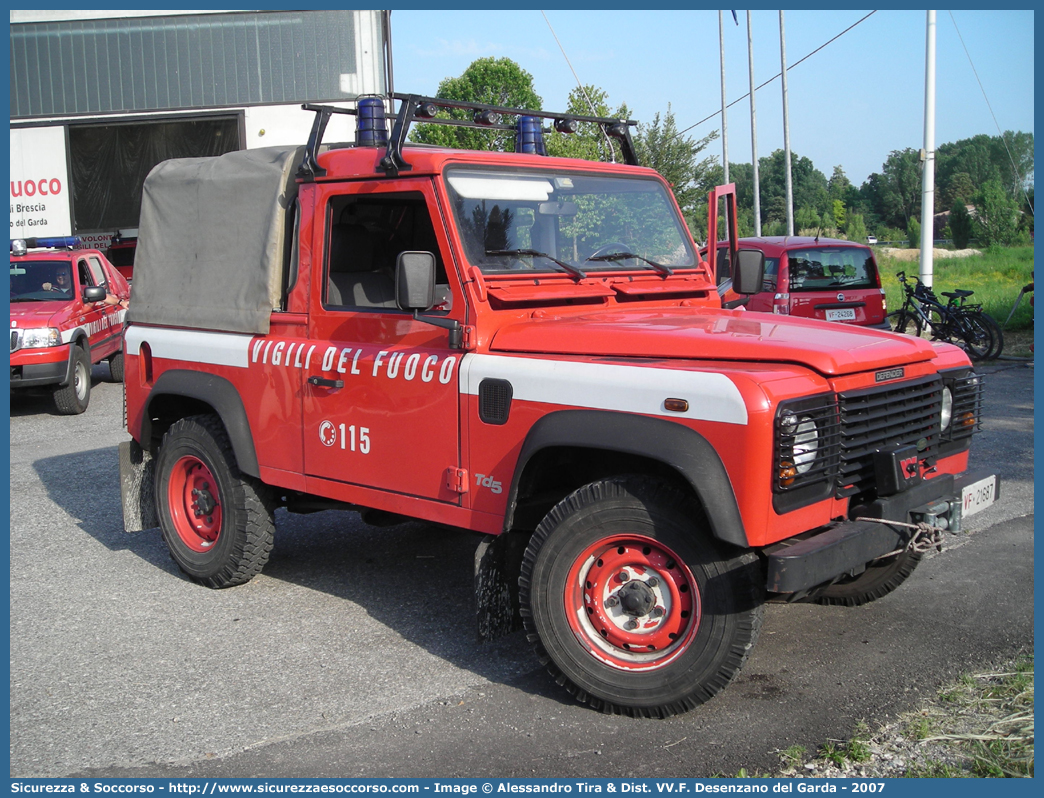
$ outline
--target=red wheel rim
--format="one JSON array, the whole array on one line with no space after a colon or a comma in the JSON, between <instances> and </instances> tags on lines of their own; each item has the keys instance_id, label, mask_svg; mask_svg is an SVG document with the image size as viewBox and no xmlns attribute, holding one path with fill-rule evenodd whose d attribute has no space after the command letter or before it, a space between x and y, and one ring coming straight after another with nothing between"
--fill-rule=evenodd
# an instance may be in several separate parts
<instances>
[{"instance_id":1,"label":"red wheel rim","mask_svg":"<svg viewBox=\"0 0 1044 798\"><path fill-rule=\"evenodd\" d=\"M692 641L699 626L701 614L699 587L691 572L675 553L658 541L639 535L619 535L603 539L590 546L579 555L570 570L564 596L569 623L577 639L593 656L612 667L629 670L649 670L662 667L682 653Z\"/></svg>"},{"instance_id":2,"label":"red wheel rim","mask_svg":"<svg viewBox=\"0 0 1044 798\"><path fill-rule=\"evenodd\" d=\"M168 505L175 530L184 544L196 552L205 552L211 549L219 538L222 520L222 511L217 482L209 468L197 457L188 455L179 459L173 467L168 485Z\"/></svg>"}]
</instances>

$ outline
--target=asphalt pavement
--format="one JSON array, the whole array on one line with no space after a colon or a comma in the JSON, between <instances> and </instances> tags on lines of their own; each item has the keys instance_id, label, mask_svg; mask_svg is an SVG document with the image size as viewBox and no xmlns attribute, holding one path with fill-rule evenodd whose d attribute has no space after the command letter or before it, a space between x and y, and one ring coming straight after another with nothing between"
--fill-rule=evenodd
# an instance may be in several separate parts
<instances>
[{"instance_id":1,"label":"asphalt pavement","mask_svg":"<svg viewBox=\"0 0 1044 798\"><path fill-rule=\"evenodd\" d=\"M1003 480L999 503L969 520L969 532L926 561L898 591L861 609L770 604L758 646L736 681L713 701L681 717L656 722L603 715L577 704L543 672L520 632L486 645L476 641L471 589L476 535L413 523L385 529L368 528L353 513L278 514L275 552L261 576L238 588L211 591L186 580L172 563L156 529L130 535L122 532L116 446L123 439L121 387L104 381L108 367L97 367L90 409L80 417L54 416L49 398L11 396L11 776L99 777L547 776L604 777L702 776L775 766L779 749L846 738L859 720L884 722L959 674L1033 647L1033 369L1017 362L987 365L986 429L973 441L972 467L995 468Z\"/></svg>"}]
</instances>

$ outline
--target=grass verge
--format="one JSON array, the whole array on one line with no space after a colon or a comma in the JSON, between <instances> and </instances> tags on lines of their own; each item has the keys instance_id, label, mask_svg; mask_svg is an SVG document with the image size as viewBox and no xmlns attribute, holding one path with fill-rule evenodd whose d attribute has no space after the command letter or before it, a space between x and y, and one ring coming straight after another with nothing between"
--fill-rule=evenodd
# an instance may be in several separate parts
<instances>
[{"instance_id":1,"label":"grass verge","mask_svg":"<svg viewBox=\"0 0 1044 798\"><path fill-rule=\"evenodd\" d=\"M1030 653L986 672L968 675L940 690L934 699L872 734L865 722L858 725L850 739L826 741L812 757L806 756L805 749L797 745L780 752L780 772L768 775L779 777L1033 778L1034 770L1034 659Z\"/></svg>"},{"instance_id":2,"label":"grass verge","mask_svg":"<svg viewBox=\"0 0 1044 798\"><path fill-rule=\"evenodd\" d=\"M991 248L981 254L966 257L933 259L933 289L937 295L959 289L975 291L969 302L982 303L985 312L1003 324L1012 310L1022 288L1033 281L1034 247ZM904 270L908 277L918 275L918 261L900 260L879 252L876 256L889 309L896 310L903 306L905 298L895 274ZM1033 308L1029 304L1031 293L1023 297L1015 314L1005 328L1005 332L1032 329Z\"/></svg>"}]
</instances>

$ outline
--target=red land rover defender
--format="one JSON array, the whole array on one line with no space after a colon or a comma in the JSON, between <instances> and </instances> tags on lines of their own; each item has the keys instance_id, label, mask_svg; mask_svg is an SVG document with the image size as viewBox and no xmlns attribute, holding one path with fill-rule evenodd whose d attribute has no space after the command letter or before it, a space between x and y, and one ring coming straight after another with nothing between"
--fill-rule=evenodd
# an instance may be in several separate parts
<instances>
[{"instance_id":1,"label":"red land rover defender","mask_svg":"<svg viewBox=\"0 0 1044 798\"><path fill-rule=\"evenodd\" d=\"M575 120L548 114L397 95L401 105L389 137L381 98L360 99L358 145L325 150L320 139L333 108L319 106L307 147L251 151L159 164L146 180L135 269L135 294L125 338L128 441L119 448L127 530L160 526L173 558L192 580L217 588L243 583L260 572L275 545L274 510L352 509L374 524L407 517L482 532L475 582L482 634L500 633L520 617L539 659L575 697L607 711L663 716L687 710L721 690L737 672L757 638L765 598L857 605L888 593L908 577L934 536L996 500L997 477L968 471L970 439L980 423L982 381L959 348L862 328L721 307L713 267L699 258L669 187L654 170L638 167L626 120L584 118L621 142L626 164L543 157L541 118L567 131ZM440 106L517 129L515 154L404 146L411 121L435 122ZM763 255L732 245L734 286L743 293L760 290ZM722 199L735 242L735 191L727 187L711 193L711 252Z\"/></svg>"},{"instance_id":2,"label":"red land rover defender","mask_svg":"<svg viewBox=\"0 0 1044 798\"><path fill-rule=\"evenodd\" d=\"M11 241L10 276L10 381L12 390L45 387L52 391L58 412L62 414L80 414L88 408L91 386L91 364L107 360L113 381L123 380L122 336L125 308L104 301L111 294L122 300L129 299L129 285L98 250L71 249L80 243L76 236L49 239L17 239Z\"/></svg>"}]
</instances>

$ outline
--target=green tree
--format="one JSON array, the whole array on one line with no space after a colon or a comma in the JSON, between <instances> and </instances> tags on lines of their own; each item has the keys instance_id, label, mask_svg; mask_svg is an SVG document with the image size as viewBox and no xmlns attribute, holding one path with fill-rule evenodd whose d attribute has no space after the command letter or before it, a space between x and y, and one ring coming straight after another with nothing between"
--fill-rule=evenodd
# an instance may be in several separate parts
<instances>
[{"instance_id":1,"label":"green tree","mask_svg":"<svg viewBox=\"0 0 1044 798\"><path fill-rule=\"evenodd\" d=\"M867 230L864 223L862 214L848 214L845 230L845 234L848 240L861 243L865 242L867 235Z\"/></svg>"},{"instance_id":2,"label":"green tree","mask_svg":"<svg viewBox=\"0 0 1044 798\"><path fill-rule=\"evenodd\" d=\"M841 230L845 229L846 223L846 209L843 200L839 199L834 199L832 203L832 215L834 223L834 227Z\"/></svg>"},{"instance_id":3,"label":"green tree","mask_svg":"<svg viewBox=\"0 0 1044 798\"><path fill-rule=\"evenodd\" d=\"M679 206L686 217L691 218L700 204L705 205L707 193L713 185L708 181L713 177L714 156L700 157L707 145L718 137L717 131L713 131L702 139L696 140L690 137L679 135L674 113L669 105L663 117L657 112L651 124L640 124L634 143L640 165L654 168L671 186Z\"/></svg>"},{"instance_id":4,"label":"green tree","mask_svg":"<svg viewBox=\"0 0 1044 798\"><path fill-rule=\"evenodd\" d=\"M811 207L820 217L831 210L827 179L814 165L810 159L791 152L791 172L794 208ZM760 195L763 221L786 221L786 175L785 152L780 148L765 158L759 159Z\"/></svg>"},{"instance_id":5,"label":"green tree","mask_svg":"<svg viewBox=\"0 0 1044 798\"><path fill-rule=\"evenodd\" d=\"M832 200L839 200L846 204L850 193L853 187L851 182L845 174L841 165L836 165L833 170L832 176L828 181L828 191L829 195Z\"/></svg>"},{"instance_id":6,"label":"green tree","mask_svg":"<svg viewBox=\"0 0 1044 798\"><path fill-rule=\"evenodd\" d=\"M921 245L921 225L916 217L911 217L908 222L906 229L906 234L909 248L918 249Z\"/></svg>"},{"instance_id":7,"label":"green tree","mask_svg":"<svg viewBox=\"0 0 1044 798\"><path fill-rule=\"evenodd\" d=\"M436 93L437 98L541 111L543 102L534 89L532 76L511 59L489 57L476 60L458 77L443 79ZM417 142L466 149L514 151L514 132L506 131L420 124L413 128L410 139ZM464 110L454 110L450 112L439 111L439 117L470 120L474 114Z\"/></svg>"},{"instance_id":8,"label":"green tree","mask_svg":"<svg viewBox=\"0 0 1044 798\"><path fill-rule=\"evenodd\" d=\"M957 172L949 177L945 187L940 190L940 198L943 203L943 207L960 202L966 204L970 202L975 193L976 189L971 177L967 172Z\"/></svg>"},{"instance_id":9,"label":"green tree","mask_svg":"<svg viewBox=\"0 0 1044 798\"><path fill-rule=\"evenodd\" d=\"M975 210L974 229L980 244L987 247L994 246L1010 246L1019 242L1019 224L1020 216L1018 203L1008 195L999 180L988 180L974 198Z\"/></svg>"},{"instance_id":10,"label":"green tree","mask_svg":"<svg viewBox=\"0 0 1044 798\"><path fill-rule=\"evenodd\" d=\"M607 136L599 124L580 122L576 133L565 134L552 131L544 136L548 155L606 162L623 162L623 157L619 142ZM582 88L578 87L570 92L565 113L580 116L593 116L623 120L628 118L629 112L626 104L613 109L609 104L607 92L589 85Z\"/></svg>"},{"instance_id":11,"label":"green tree","mask_svg":"<svg viewBox=\"0 0 1044 798\"><path fill-rule=\"evenodd\" d=\"M963 200L958 200L954 204L949 217L949 226L955 249L963 249L967 248L973 232L972 219Z\"/></svg>"},{"instance_id":12,"label":"green tree","mask_svg":"<svg viewBox=\"0 0 1044 798\"><path fill-rule=\"evenodd\" d=\"M816 213L815 209L809 206L802 206L795 214L795 228L800 231L803 230L816 230L822 227L821 217Z\"/></svg>"},{"instance_id":13,"label":"green tree","mask_svg":"<svg viewBox=\"0 0 1044 798\"><path fill-rule=\"evenodd\" d=\"M904 229L908 228L911 219L920 214L922 181L919 153L911 148L899 151L893 151L883 165L879 190L880 212L886 224Z\"/></svg>"}]
</instances>

